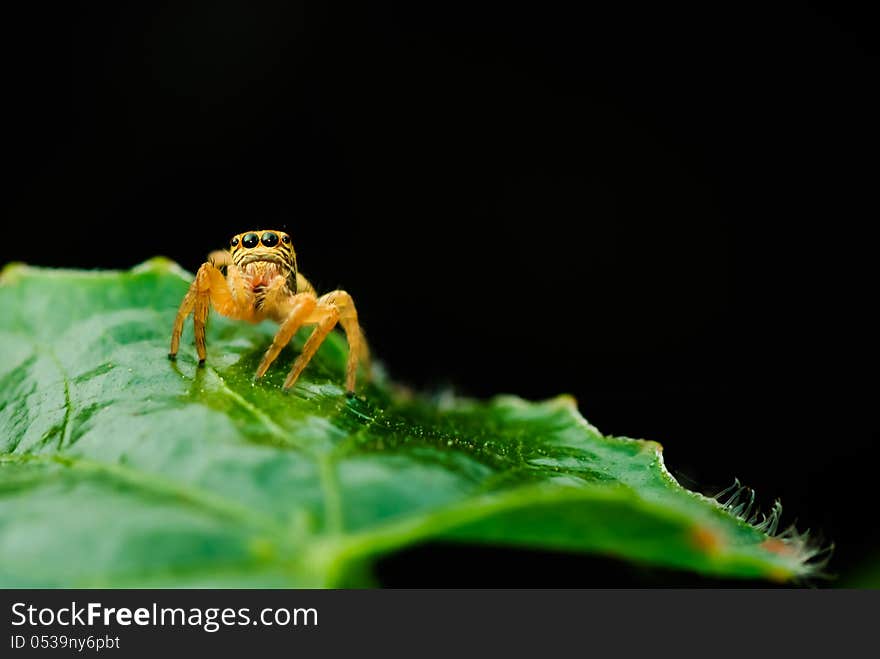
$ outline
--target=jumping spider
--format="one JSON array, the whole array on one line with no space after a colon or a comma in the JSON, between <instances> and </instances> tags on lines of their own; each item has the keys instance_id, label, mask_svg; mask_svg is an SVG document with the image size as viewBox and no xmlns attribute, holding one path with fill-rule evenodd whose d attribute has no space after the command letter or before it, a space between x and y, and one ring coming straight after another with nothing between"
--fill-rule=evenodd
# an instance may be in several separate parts
<instances>
[{"instance_id":1,"label":"jumping spider","mask_svg":"<svg viewBox=\"0 0 880 659\"><path fill-rule=\"evenodd\" d=\"M199 269L181 304L174 323L169 358L176 358L184 320L193 312L196 348L201 366L206 360L205 326L210 303L218 313L231 318L256 323L269 318L281 325L256 372L255 378L261 378L275 359L302 325L316 325L284 383L285 391L293 385L318 348L337 323L344 329L349 345L345 386L350 393L354 391L357 368L360 362L369 369L369 353L351 296L346 291L336 290L318 297L312 285L297 271L296 256L289 235L277 230L261 230L238 234L230 240L230 249L212 252L207 261ZM221 270L226 267L226 276Z\"/></svg>"}]
</instances>

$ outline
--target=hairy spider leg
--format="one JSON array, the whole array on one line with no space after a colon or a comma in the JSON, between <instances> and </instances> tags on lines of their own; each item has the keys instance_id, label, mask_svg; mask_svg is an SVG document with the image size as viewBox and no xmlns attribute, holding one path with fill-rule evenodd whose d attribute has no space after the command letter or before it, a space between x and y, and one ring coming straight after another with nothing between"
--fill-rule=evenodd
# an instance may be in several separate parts
<instances>
[{"instance_id":1,"label":"hairy spider leg","mask_svg":"<svg viewBox=\"0 0 880 659\"><path fill-rule=\"evenodd\" d=\"M346 387L349 392L354 392L358 365L363 364L368 380L370 376L370 358L368 346L361 327L358 321L358 316L352 296L343 290L336 290L319 297L319 306L334 307L338 310L338 321L344 330L349 347L349 352L346 369Z\"/></svg>"},{"instance_id":2,"label":"hairy spider leg","mask_svg":"<svg viewBox=\"0 0 880 659\"><path fill-rule=\"evenodd\" d=\"M206 356L205 327L210 303L220 314L236 317L236 304L226 280L221 272L212 263L205 263L199 269L179 308L173 328L169 357L174 359L178 351L180 338L184 323L189 314L193 312L195 340L200 364L205 362Z\"/></svg>"},{"instance_id":3,"label":"hairy spider leg","mask_svg":"<svg viewBox=\"0 0 880 659\"><path fill-rule=\"evenodd\" d=\"M305 367L310 361L321 344L339 321L339 310L333 306L321 306L319 301L317 312L324 316L316 325L303 347L284 383L283 388L286 390L292 387ZM313 317L317 314L313 313Z\"/></svg>"},{"instance_id":4,"label":"hairy spider leg","mask_svg":"<svg viewBox=\"0 0 880 659\"><path fill-rule=\"evenodd\" d=\"M288 317L292 310L294 305L298 304L300 299L298 296L290 291L286 278L282 277L277 277L264 289L259 309L262 313L267 314L278 322L283 323Z\"/></svg>"},{"instance_id":5,"label":"hairy spider leg","mask_svg":"<svg viewBox=\"0 0 880 659\"><path fill-rule=\"evenodd\" d=\"M226 284L231 293L234 304L234 310L224 315L244 320L248 320L249 316L252 312L252 296L240 267L231 264L227 266L226 280Z\"/></svg>"},{"instance_id":6,"label":"hairy spider leg","mask_svg":"<svg viewBox=\"0 0 880 659\"><path fill-rule=\"evenodd\" d=\"M255 378L261 378L282 350L291 340L296 332L305 322L316 306L317 300L313 293L299 293L291 297L290 309L286 317L283 321L270 346L267 350L255 374Z\"/></svg>"},{"instance_id":7,"label":"hairy spider leg","mask_svg":"<svg viewBox=\"0 0 880 659\"><path fill-rule=\"evenodd\" d=\"M213 250L208 257L208 262L212 264L217 268L229 266L233 263L231 255L227 250Z\"/></svg>"}]
</instances>

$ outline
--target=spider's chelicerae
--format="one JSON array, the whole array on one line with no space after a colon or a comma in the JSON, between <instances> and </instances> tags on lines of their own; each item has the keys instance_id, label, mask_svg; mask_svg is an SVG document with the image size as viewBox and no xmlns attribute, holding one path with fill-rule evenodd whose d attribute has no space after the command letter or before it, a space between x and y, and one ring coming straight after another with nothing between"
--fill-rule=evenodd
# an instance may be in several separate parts
<instances>
[{"instance_id":1,"label":"spider's chelicerae","mask_svg":"<svg viewBox=\"0 0 880 659\"><path fill-rule=\"evenodd\" d=\"M326 337L338 322L345 331L349 346L346 376L346 389L354 392L358 364L369 367L369 353L351 296L346 291L336 290L318 297L312 285L297 271L296 256L288 233L274 230L261 230L238 234L231 239L230 249L212 252L207 262L202 265L181 304L174 323L169 358L176 358L184 320L193 312L195 340L200 365L206 360L205 326L210 303L221 315L256 323L268 318L280 323L280 327L256 371L257 379L262 376L301 326L315 325L284 384L284 390L292 386ZM225 266L226 276L221 270Z\"/></svg>"}]
</instances>

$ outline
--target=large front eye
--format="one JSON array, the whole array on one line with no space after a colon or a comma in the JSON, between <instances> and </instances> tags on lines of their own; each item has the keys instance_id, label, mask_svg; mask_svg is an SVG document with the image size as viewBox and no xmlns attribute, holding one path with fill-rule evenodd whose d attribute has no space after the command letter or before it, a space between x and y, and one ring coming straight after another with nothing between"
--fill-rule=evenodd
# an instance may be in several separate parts
<instances>
[{"instance_id":1,"label":"large front eye","mask_svg":"<svg viewBox=\"0 0 880 659\"><path fill-rule=\"evenodd\" d=\"M255 233L249 233L244 235L241 241L243 246L246 248L252 248L257 246L259 242L259 236Z\"/></svg>"},{"instance_id":2,"label":"large front eye","mask_svg":"<svg viewBox=\"0 0 880 659\"><path fill-rule=\"evenodd\" d=\"M263 246L269 247L273 247L278 244L278 238L277 234L273 232L268 231L263 233L261 240Z\"/></svg>"}]
</instances>

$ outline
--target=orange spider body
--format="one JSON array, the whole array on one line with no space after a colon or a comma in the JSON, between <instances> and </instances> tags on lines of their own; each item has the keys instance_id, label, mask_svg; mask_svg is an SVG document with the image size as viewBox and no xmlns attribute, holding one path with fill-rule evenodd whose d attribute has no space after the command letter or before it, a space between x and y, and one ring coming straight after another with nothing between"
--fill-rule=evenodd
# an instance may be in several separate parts
<instances>
[{"instance_id":1,"label":"orange spider body","mask_svg":"<svg viewBox=\"0 0 880 659\"><path fill-rule=\"evenodd\" d=\"M325 338L338 322L348 338L349 352L346 373L347 391L354 391L357 368L360 363L368 368L369 353L351 296L340 289L319 297L310 283L297 271L296 256L290 238L286 233L273 230L260 230L236 235L232 238L229 250L212 252L208 261L200 267L180 306L173 328L169 357L176 358L184 321L191 312L194 317L195 341L200 364L206 360L205 325L210 304L218 313L235 319L257 323L269 318L279 323L280 327L256 372L256 377L260 378L301 326L310 325L316 326L294 364L284 384L285 390L291 387ZM226 276L221 270L226 267Z\"/></svg>"}]
</instances>

